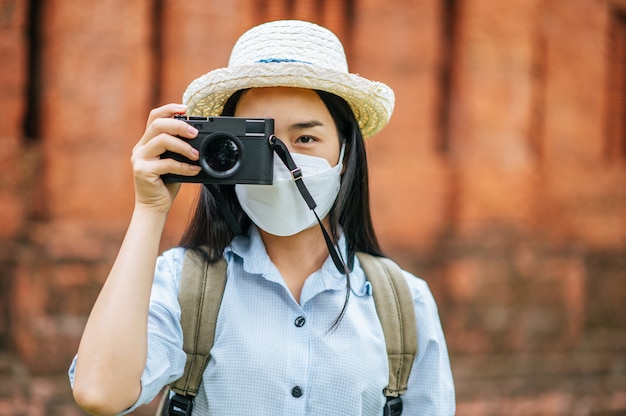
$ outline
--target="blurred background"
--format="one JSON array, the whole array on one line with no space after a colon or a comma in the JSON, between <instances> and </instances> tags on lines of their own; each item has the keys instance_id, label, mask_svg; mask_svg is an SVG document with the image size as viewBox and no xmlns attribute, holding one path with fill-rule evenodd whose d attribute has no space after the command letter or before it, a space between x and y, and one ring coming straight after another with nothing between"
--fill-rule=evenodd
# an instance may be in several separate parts
<instances>
[{"instance_id":1,"label":"blurred background","mask_svg":"<svg viewBox=\"0 0 626 416\"><path fill-rule=\"evenodd\" d=\"M133 207L133 186L129 158L151 108L169 102L178 102L188 82L209 70L225 66L233 43L245 29L269 19L296 18L321 23L337 33L346 47L351 71L388 84L397 92L396 110L387 129L368 141L374 222L387 254L430 284L439 306L457 387L458 415L626 415L626 0L114 0L90 2L75 0L0 0L0 415L81 415L71 398L66 372L77 347L85 321L120 244ZM197 188L186 184L168 223L162 249L176 244ZM149 406L135 415L154 414Z\"/></svg>"}]
</instances>

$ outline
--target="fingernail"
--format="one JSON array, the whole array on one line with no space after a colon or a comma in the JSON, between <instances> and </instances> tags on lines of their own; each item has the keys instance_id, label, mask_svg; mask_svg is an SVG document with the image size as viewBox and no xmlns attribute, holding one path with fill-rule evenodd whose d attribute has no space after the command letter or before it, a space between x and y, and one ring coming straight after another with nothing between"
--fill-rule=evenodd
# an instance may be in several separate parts
<instances>
[{"instance_id":1,"label":"fingernail","mask_svg":"<svg viewBox=\"0 0 626 416\"><path fill-rule=\"evenodd\" d=\"M198 133L198 130L192 126L190 124L188 127L188 133L193 136L195 137Z\"/></svg>"}]
</instances>

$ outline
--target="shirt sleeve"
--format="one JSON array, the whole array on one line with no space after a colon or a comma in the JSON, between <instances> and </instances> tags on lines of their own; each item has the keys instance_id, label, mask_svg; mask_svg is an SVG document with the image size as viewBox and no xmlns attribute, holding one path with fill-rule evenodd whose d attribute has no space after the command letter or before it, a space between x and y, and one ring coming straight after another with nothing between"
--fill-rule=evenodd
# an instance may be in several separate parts
<instances>
[{"instance_id":1,"label":"shirt sleeve","mask_svg":"<svg viewBox=\"0 0 626 416\"><path fill-rule=\"evenodd\" d=\"M140 406L151 402L161 390L165 386L171 383L182 376L186 359L186 356L182 348L182 330L180 324L180 309L178 301L178 288L184 253L183 249L172 249L162 254L157 260L153 285L151 293L150 307L148 319L148 354L145 368L141 377L141 390L138 400L132 407L120 414L128 414ZM72 363L69 370L70 383L73 384L76 361L76 357Z\"/></svg>"},{"instance_id":2,"label":"shirt sleeve","mask_svg":"<svg viewBox=\"0 0 626 416\"><path fill-rule=\"evenodd\" d=\"M178 301L178 291L184 255L184 249L177 248L167 251L157 259L155 274L151 295L148 323L148 354L146 366L141 377L141 393L136 403L123 414L129 413L138 407L151 402L162 389L182 376L186 359L182 346L183 342L180 320L181 311Z\"/></svg>"},{"instance_id":3,"label":"shirt sleeve","mask_svg":"<svg viewBox=\"0 0 626 416\"><path fill-rule=\"evenodd\" d=\"M402 396L405 415L422 415L443 416L454 415L456 406L454 385L447 347L435 300L426 282L405 271L405 275L413 297L418 335L418 354L413 364L408 383L408 391Z\"/></svg>"}]
</instances>

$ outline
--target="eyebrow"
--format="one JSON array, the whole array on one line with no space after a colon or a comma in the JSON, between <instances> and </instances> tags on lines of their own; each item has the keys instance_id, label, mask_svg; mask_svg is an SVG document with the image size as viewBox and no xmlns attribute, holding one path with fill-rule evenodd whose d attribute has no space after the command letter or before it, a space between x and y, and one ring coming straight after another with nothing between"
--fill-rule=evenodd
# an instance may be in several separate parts
<instances>
[{"instance_id":1,"label":"eyebrow","mask_svg":"<svg viewBox=\"0 0 626 416\"><path fill-rule=\"evenodd\" d=\"M292 124L289 128L289 130L302 130L315 127L318 126L323 126L323 123L317 120L309 120L311 121L306 121Z\"/></svg>"}]
</instances>

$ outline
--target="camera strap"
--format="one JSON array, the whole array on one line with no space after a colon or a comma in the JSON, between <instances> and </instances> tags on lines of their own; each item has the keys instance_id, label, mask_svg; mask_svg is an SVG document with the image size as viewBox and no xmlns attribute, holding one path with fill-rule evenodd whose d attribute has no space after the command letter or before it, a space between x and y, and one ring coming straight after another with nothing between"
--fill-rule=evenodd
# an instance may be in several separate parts
<instances>
[{"instance_id":1,"label":"camera strap","mask_svg":"<svg viewBox=\"0 0 626 416\"><path fill-rule=\"evenodd\" d=\"M228 205L224 197L214 184L205 183L204 185L209 191L213 197L219 209L234 235L241 235L242 231L238 221L237 220Z\"/></svg>"},{"instance_id":2,"label":"camera strap","mask_svg":"<svg viewBox=\"0 0 626 416\"><path fill-rule=\"evenodd\" d=\"M341 274L348 274L349 270L344 261L339 251L333 243L331 238L315 211L317 205L306 187L302 178L302 171L295 163L287 147L282 140L272 134L269 138L269 145L279 157L291 173L292 176L299 191L309 208L314 214L320 226L330 255L336 267Z\"/></svg>"}]
</instances>

